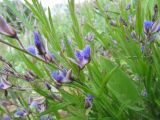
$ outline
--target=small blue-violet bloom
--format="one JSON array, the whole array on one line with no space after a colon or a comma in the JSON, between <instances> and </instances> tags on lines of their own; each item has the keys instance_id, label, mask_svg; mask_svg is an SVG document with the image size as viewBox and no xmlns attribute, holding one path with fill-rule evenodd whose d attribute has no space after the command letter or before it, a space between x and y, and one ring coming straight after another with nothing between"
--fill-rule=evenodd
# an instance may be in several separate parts
<instances>
[{"instance_id":1,"label":"small blue-violet bloom","mask_svg":"<svg viewBox=\"0 0 160 120\"><path fill-rule=\"evenodd\" d=\"M92 106L93 98L95 98L91 95L87 95L85 99L85 108L91 108Z\"/></svg>"},{"instance_id":2,"label":"small blue-violet bloom","mask_svg":"<svg viewBox=\"0 0 160 120\"><path fill-rule=\"evenodd\" d=\"M34 42L37 49L39 55L45 55L46 53L46 51L43 43L40 35L39 32L34 32Z\"/></svg>"},{"instance_id":3,"label":"small blue-violet bloom","mask_svg":"<svg viewBox=\"0 0 160 120\"><path fill-rule=\"evenodd\" d=\"M61 71L62 70L57 71L53 71L51 74L51 77L55 79L58 83L67 83L71 82L71 78L72 70L68 70L68 71L64 69Z\"/></svg>"},{"instance_id":4,"label":"small blue-violet bloom","mask_svg":"<svg viewBox=\"0 0 160 120\"><path fill-rule=\"evenodd\" d=\"M38 97L34 99L32 98L30 98L28 102L29 103L29 107L32 109L36 109L38 112L42 112L45 111L46 107L46 99L43 97Z\"/></svg>"},{"instance_id":5,"label":"small blue-violet bloom","mask_svg":"<svg viewBox=\"0 0 160 120\"><path fill-rule=\"evenodd\" d=\"M4 116L2 120L10 120L12 119L8 116L5 116L5 118Z\"/></svg>"},{"instance_id":6,"label":"small blue-violet bloom","mask_svg":"<svg viewBox=\"0 0 160 120\"><path fill-rule=\"evenodd\" d=\"M36 101L32 101L30 105L31 110L32 108L37 109L38 109L38 102Z\"/></svg>"},{"instance_id":7,"label":"small blue-violet bloom","mask_svg":"<svg viewBox=\"0 0 160 120\"><path fill-rule=\"evenodd\" d=\"M0 83L0 89L5 90L11 87L12 86L11 83L10 83L7 81L3 81L1 82Z\"/></svg>"},{"instance_id":8,"label":"small blue-violet bloom","mask_svg":"<svg viewBox=\"0 0 160 120\"><path fill-rule=\"evenodd\" d=\"M18 110L18 111L14 113L14 116L18 118L21 117L23 117L29 114L28 113L26 110Z\"/></svg>"},{"instance_id":9,"label":"small blue-violet bloom","mask_svg":"<svg viewBox=\"0 0 160 120\"><path fill-rule=\"evenodd\" d=\"M153 25L156 29L154 30L152 31L155 32L159 32L160 30L160 26L154 26L154 22L150 21L146 21L148 20L144 21L144 31L145 33L149 33L149 31ZM153 27L152 29L154 29ZM158 22L159 22L159 21L158 20ZM159 24L158 23L158 25L159 25ZM156 27L157 27L158 28L156 28Z\"/></svg>"},{"instance_id":10,"label":"small blue-violet bloom","mask_svg":"<svg viewBox=\"0 0 160 120\"><path fill-rule=\"evenodd\" d=\"M147 33L148 33L150 28L152 27L153 23L154 22L149 21L145 20L147 21L144 21L144 32Z\"/></svg>"},{"instance_id":11,"label":"small blue-violet bloom","mask_svg":"<svg viewBox=\"0 0 160 120\"><path fill-rule=\"evenodd\" d=\"M146 97L148 94L146 89L144 89L141 94L143 97Z\"/></svg>"},{"instance_id":12,"label":"small blue-violet bloom","mask_svg":"<svg viewBox=\"0 0 160 120\"><path fill-rule=\"evenodd\" d=\"M143 43L141 46L141 52L144 53L145 47Z\"/></svg>"},{"instance_id":13,"label":"small blue-violet bloom","mask_svg":"<svg viewBox=\"0 0 160 120\"><path fill-rule=\"evenodd\" d=\"M128 20L131 24L132 22L133 16L129 15L128 18Z\"/></svg>"},{"instance_id":14,"label":"small blue-violet bloom","mask_svg":"<svg viewBox=\"0 0 160 120\"><path fill-rule=\"evenodd\" d=\"M89 44L88 46L87 44L83 50L77 50L76 49L75 54L77 61L78 66L82 69L84 68L84 66L90 62L90 58L91 52Z\"/></svg>"},{"instance_id":15,"label":"small blue-violet bloom","mask_svg":"<svg viewBox=\"0 0 160 120\"><path fill-rule=\"evenodd\" d=\"M54 119L50 116L48 115L44 115L40 117L40 120L52 120Z\"/></svg>"},{"instance_id":16,"label":"small blue-violet bloom","mask_svg":"<svg viewBox=\"0 0 160 120\"><path fill-rule=\"evenodd\" d=\"M28 52L35 56L36 56L36 51L35 46L30 45L27 49Z\"/></svg>"},{"instance_id":17,"label":"small blue-violet bloom","mask_svg":"<svg viewBox=\"0 0 160 120\"><path fill-rule=\"evenodd\" d=\"M49 83L47 82L45 82L45 87L49 90L51 90L51 87Z\"/></svg>"}]
</instances>

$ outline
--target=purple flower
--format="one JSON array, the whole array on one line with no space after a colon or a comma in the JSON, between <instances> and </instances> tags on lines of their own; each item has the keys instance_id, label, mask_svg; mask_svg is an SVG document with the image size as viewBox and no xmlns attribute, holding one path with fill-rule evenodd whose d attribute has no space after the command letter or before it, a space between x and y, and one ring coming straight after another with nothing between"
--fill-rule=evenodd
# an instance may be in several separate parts
<instances>
[{"instance_id":1,"label":"purple flower","mask_svg":"<svg viewBox=\"0 0 160 120\"><path fill-rule=\"evenodd\" d=\"M45 82L45 87L49 90L51 90L51 87L48 82Z\"/></svg>"},{"instance_id":2,"label":"purple flower","mask_svg":"<svg viewBox=\"0 0 160 120\"><path fill-rule=\"evenodd\" d=\"M11 83L10 83L7 81L4 81L0 82L0 89L6 90L7 89L11 87L12 86Z\"/></svg>"},{"instance_id":3,"label":"purple flower","mask_svg":"<svg viewBox=\"0 0 160 120\"><path fill-rule=\"evenodd\" d=\"M148 94L146 89L144 89L141 94L143 97L146 97Z\"/></svg>"},{"instance_id":4,"label":"purple flower","mask_svg":"<svg viewBox=\"0 0 160 120\"><path fill-rule=\"evenodd\" d=\"M34 42L37 49L39 55L45 55L46 53L45 47L44 46L40 35L39 32L34 32Z\"/></svg>"},{"instance_id":5,"label":"purple flower","mask_svg":"<svg viewBox=\"0 0 160 120\"><path fill-rule=\"evenodd\" d=\"M36 108L37 110L38 106L38 102L37 101L33 101L32 103L31 101L30 108Z\"/></svg>"},{"instance_id":6,"label":"purple flower","mask_svg":"<svg viewBox=\"0 0 160 120\"><path fill-rule=\"evenodd\" d=\"M91 108L92 106L93 98L95 98L91 95L87 95L85 99L85 108Z\"/></svg>"},{"instance_id":7,"label":"purple flower","mask_svg":"<svg viewBox=\"0 0 160 120\"><path fill-rule=\"evenodd\" d=\"M25 110L20 110L14 113L15 118L16 117L23 117L27 115L29 113Z\"/></svg>"},{"instance_id":8,"label":"purple flower","mask_svg":"<svg viewBox=\"0 0 160 120\"><path fill-rule=\"evenodd\" d=\"M77 50L76 49L75 54L77 61L78 66L82 69L82 67L83 69L85 65L89 63L90 59L91 49L90 51L90 46L88 45L87 44L83 50Z\"/></svg>"},{"instance_id":9,"label":"purple flower","mask_svg":"<svg viewBox=\"0 0 160 120\"><path fill-rule=\"evenodd\" d=\"M94 97L91 95L87 95L85 99L86 101L91 102L92 102Z\"/></svg>"},{"instance_id":10,"label":"purple flower","mask_svg":"<svg viewBox=\"0 0 160 120\"><path fill-rule=\"evenodd\" d=\"M131 15L129 15L128 18L129 23L132 23L133 19L133 16Z\"/></svg>"},{"instance_id":11,"label":"purple flower","mask_svg":"<svg viewBox=\"0 0 160 120\"><path fill-rule=\"evenodd\" d=\"M130 3L126 6L126 10L129 10L131 8L131 4Z\"/></svg>"},{"instance_id":12,"label":"purple flower","mask_svg":"<svg viewBox=\"0 0 160 120\"><path fill-rule=\"evenodd\" d=\"M132 39L136 39L136 35L135 31L132 31L131 34Z\"/></svg>"},{"instance_id":13,"label":"purple flower","mask_svg":"<svg viewBox=\"0 0 160 120\"><path fill-rule=\"evenodd\" d=\"M83 49L82 53L85 59L89 59L90 58L90 54L91 50L90 52L90 46L88 45L84 48L86 49Z\"/></svg>"},{"instance_id":14,"label":"purple flower","mask_svg":"<svg viewBox=\"0 0 160 120\"><path fill-rule=\"evenodd\" d=\"M147 33L152 32L150 33L159 32L160 30L160 24L159 26L160 22L160 21L150 22L152 21L144 21L144 32ZM151 29L151 30L150 31L150 29Z\"/></svg>"},{"instance_id":15,"label":"purple flower","mask_svg":"<svg viewBox=\"0 0 160 120\"><path fill-rule=\"evenodd\" d=\"M44 115L40 117L40 120L52 120L54 119L50 116L48 115Z\"/></svg>"},{"instance_id":16,"label":"purple flower","mask_svg":"<svg viewBox=\"0 0 160 120\"><path fill-rule=\"evenodd\" d=\"M95 36L94 33L91 32L89 33L85 36L85 40L90 42L91 41L93 40Z\"/></svg>"},{"instance_id":17,"label":"purple flower","mask_svg":"<svg viewBox=\"0 0 160 120\"><path fill-rule=\"evenodd\" d=\"M143 43L141 46L141 52L144 53L145 47Z\"/></svg>"},{"instance_id":18,"label":"purple flower","mask_svg":"<svg viewBox=\"0 0 160 120\"><path fill-rule=\"evenodd\" d=\"M2 16L0 16L0 33L10 37L17 38L17 34L15 30L6 22Z\"/></svg>"},{"instance_id":19,"label":"purple flower","mask_svg":"<svg viewBox=\"0 0 160 120\"><path fill-rule=\"evenodd\" d=\"M10 120L12 119L8 116L5 116L5 118L4 116L2 120Z\"/></svg>"},{"instance_id":20,"label":"purple flower","mask_svg":"<svg viewBox=\"0 0 160 120\"><path fill-rule=\"evenodd\" d=\"M60 71L61 70L57 71L53 71L51 74L51 77L55 79L58 83L66 83L71 82L71 77L72 71L70 70L68 71L64 70Z\"/></svg>"},{"instance_id":21,"label":"purple flower","mask_svg":"<svg viewBox=\"0 0 160 120\"><path fill-rule=\"evenodd\" d=\"M52 54L52 53L48 51L45 55L46 56L44 56L46 61L48 62L52 62L56 60L56 56L55 58L54 54Z\"/></svg>"},{"instance_id":22,"label":"purple flower","mask_svg":"<svg viewBox=\"0 0 160 120\"><path fill-rule=\"evenodd\" d=\"M36 50L34 46L30 45L27 49L28 52L35 56L36 56Z\"/></svg>"},{"instance_id":23,"label":"purple flower","mask_svg":"<svg viewBox=\"0 0 160 120\"><path fill-rule=\"evenodd\" d=\"M35 109L39 112L41 112L45 111L46 107L46 99L43 97L36 97L38 98L33 98L35 99L31 98L29 100L29 106L31 109Z\"/></svg>"},{"instance_id":24,"label":"purple flower","mask_svg":"<svg viewBox=\"0 0 160 120\"><path fill-rule=\"evenodd\" d=\"M150 28L152 27L153 23L154 22L148 21L144 21L144 29L145 33L148 33Z\"/></svg>"}]
</instances>

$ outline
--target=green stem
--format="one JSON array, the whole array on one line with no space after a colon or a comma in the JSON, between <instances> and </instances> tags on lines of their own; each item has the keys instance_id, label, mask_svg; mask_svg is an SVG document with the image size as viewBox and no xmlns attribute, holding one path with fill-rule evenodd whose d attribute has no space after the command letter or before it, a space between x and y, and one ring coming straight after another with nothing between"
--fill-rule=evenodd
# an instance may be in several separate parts
<instances>
[{"instance_id":1,"label":"green stem","mask_svg":"<svg viewBox=\"0 0 160 120\"><path fill-rule=\"evenodd\" d=\"M25 49L23 45L17 35L16 38L16 39L22 48L24 51Z\"/></svg>"}]
</instances>

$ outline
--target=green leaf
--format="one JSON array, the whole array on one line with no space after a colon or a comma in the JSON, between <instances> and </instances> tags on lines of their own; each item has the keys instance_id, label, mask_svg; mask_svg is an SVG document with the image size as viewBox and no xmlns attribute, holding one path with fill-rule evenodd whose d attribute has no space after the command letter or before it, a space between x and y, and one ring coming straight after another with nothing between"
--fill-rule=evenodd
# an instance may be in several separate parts
<instances>
[{"instance_id":1,"label":"green leaf","mask_svg":"<svg viewBox=\"0 0 160 120\"><path fill-rule=\"evenodd\" d=\"M137 0L136 3L136 30L139 36L140 35L141 35L143 31L143 15L142 2L141 0Z\"/></svg>"},{"instance_id":2,"label":"green leaf","mask_svg":"<svg viewBox=\"0 0 160 120\"><path fill-rule=\"evenodd\" d=\"M131 78L130 78L126 75L124 71L121 70L121 68L116 69L116 70L109 81L107 85L112 92L114 92L118 99L122 102L127 101L125 102L130 101L132 103L137 102L135 101L139 100L139 94L134 83ZM110 61L102 57L102 61L100 61L104 63L103 64L107 71L110 71L114 69L115 67L115 65Z\"/></svg>"},{"instance_id":3,"label":"green leaf","mask_svg":"<svg viewBox=\"0 0 160 120\"><path fill-rule=\"evenodd\" d=\"M82 49L84 45L83 44L83 40L81 36L81 31L77 18L75 13L75 9L74 0L68 0L68 2L70 14L73 24L72 28L75 36L76 41L75 41L77 44L80 50L81 49Z\"/></svg>"},{"instance_id":4,"label":"green leaf","mask_svg":"<svg viewBox=\"0 0 160 120\"><path fill-rule=\"evenodd\" d=\"M39 68L24 55L22 53L21 55L24 61L28 67L30 69L34 72L37 73L35 74L42 78L43 76L43 74L41 70L39 69L41 68Z\"/></svg>"}]
</instances>

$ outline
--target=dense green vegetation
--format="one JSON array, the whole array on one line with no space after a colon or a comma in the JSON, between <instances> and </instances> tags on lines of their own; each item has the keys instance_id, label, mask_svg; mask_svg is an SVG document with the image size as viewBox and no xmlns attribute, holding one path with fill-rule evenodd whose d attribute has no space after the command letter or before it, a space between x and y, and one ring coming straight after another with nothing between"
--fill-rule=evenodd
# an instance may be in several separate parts
<instances>
[{"instance_id":1,"label":"dense green vegetation","mask_svg":"<svg viewBox=\"0 0 160 120\"><path fill-rule=\"evenodd\" d=\"M160 37L160 0L103 0L87 1L82 4L75 4L73 0L68 0L68 6L56 7L64 12L55 11L49 8L43 8L42 4L37 0L32 0L32 4L25 0L24 4L18 1L4 0L0 5L0 95L0 119L5 120L50 120L54 119L59 120L158 120L160 117L160 51L159 43Z\"/></svg>"}]
</instances>

